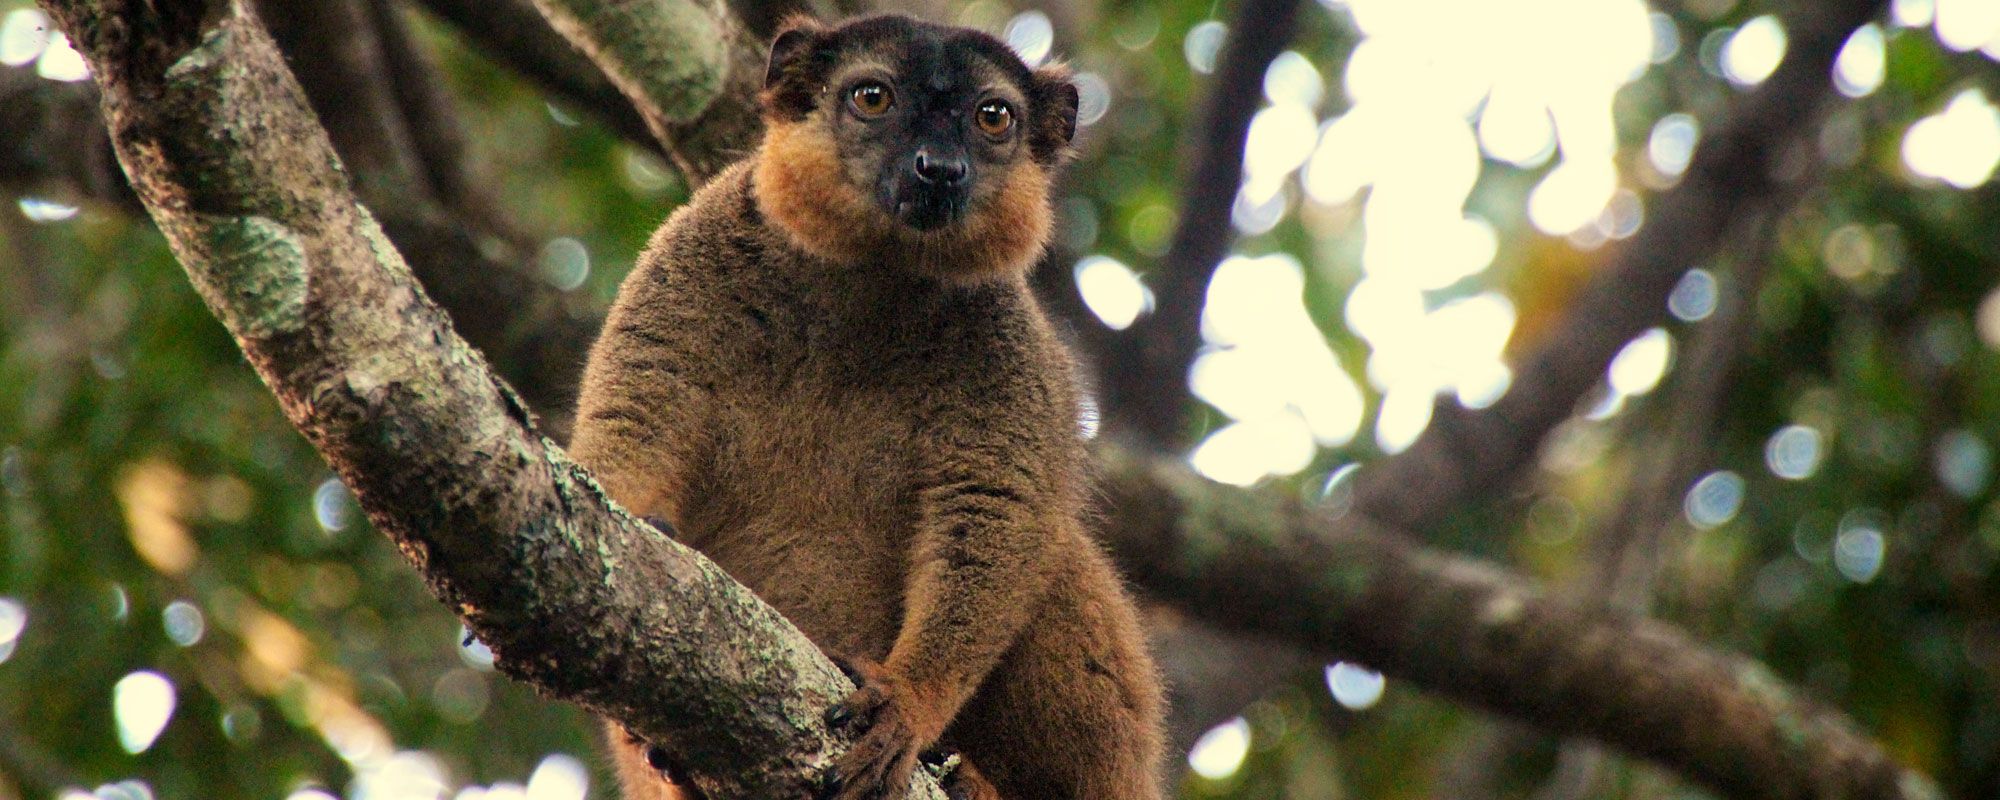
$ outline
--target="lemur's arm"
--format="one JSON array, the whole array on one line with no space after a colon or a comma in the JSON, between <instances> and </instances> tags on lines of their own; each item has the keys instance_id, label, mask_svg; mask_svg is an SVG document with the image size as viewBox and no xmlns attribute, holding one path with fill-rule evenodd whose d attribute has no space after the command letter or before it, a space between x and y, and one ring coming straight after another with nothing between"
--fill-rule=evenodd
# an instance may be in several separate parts
<instances>
[{"instance_id":1,"label":"lemur's arm","mask_svg":"<svg viewBox=\"0 0 2000 800\"><path fill-rule=\"evenodd\" d=\"M883 667L906 686L919 733L927 742L939 734L1015 640L1034 612L1048 583L1052 515L1068 504L1037 459L1049 457L1038 445L1037 434L1024 431L955 431L931 453L937 463L919 472L919 527L911 546L903 627Z\"/></svg>"},{"instance_id":2,"label":"lemur's arm","mask_svg":"<svg viewBox=\"0 0 2000 800\"><path fill-rule=\"evenodd\" d=\"M1055 529L1079 504L1065 473L1072 458L1056 438L1072 428L1058 422L1053 429L1038 414L995 410L989 401L937 419L933 430L913 445L918 521L909 552L902 629L883 664L847 659L861 687L833 713L833 722L866 725L865 735L834 770L837 781L886 786L892 795L901 789L920 749L933 745L1029 623L1044 598L1057 554Z\"/></svg>"}]
</instances>

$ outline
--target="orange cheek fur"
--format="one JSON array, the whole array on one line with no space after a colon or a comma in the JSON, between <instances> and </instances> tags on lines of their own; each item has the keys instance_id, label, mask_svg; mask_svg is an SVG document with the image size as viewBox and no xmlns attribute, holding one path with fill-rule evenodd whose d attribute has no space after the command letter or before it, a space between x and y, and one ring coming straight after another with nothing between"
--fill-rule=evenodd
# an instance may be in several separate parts
<instances>
[{"instance_id":1,"label":"orange cheek fur","mask_svg":"<svg viewBox=\"0 0 2000 800\"><path fill-rule=\"evenodd\" d=\"M873 261L902 267L945 280L971 282L1025 272L1040 254L1050 235L1052 216L1048 201L1049 179L1043 167L1029 160L1007 166L997 190L964 221L937 231L921 232L906 228L875 206L846 176L835 142L825 128L809 117L801 123L767 119L767 132L753 174L760 210L786 232L795 245L818 257L846 265Z\"/></svg>"}]
</instances>

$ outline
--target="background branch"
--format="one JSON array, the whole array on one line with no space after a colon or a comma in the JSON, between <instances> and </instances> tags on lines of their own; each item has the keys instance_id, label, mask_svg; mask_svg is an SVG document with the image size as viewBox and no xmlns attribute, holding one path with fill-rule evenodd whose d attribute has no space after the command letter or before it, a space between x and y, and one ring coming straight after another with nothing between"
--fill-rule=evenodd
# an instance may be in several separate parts
<instances>
[{"instance_id":1,"label":"background branch","mask_svg":"<svg viewBox=\"0 0 2000 800\"><path fill-rule=\"evenodd\" d=\"M624 140L664 156L666 151L635 108L602 72L557 32L528 0L411 0L417 5L452 26L495 61L516 71L557 100L598 119Z\"/></svg>"},{"instance_id":2,"label":"background branch","mask_svg":"<svg viewBox=\"0 0 2000 800\"><path fill-rule=\"evenodd\" d=\"M1579 400L1600 381L1611 358L1634 336L1665 320L1667 296L1684 272L1711 259L1739 221L1760 214L1776 219L1799 193L1786 191L1785 167L1797 167L1817 122L1832 104L1831 66L1851 33L1884 10L1881 0L1836 0L1796 5L1784 22L1790 37L1784 60L1772 76L1732 105L1726 117L1709 126L1680 185L1660 197L1643 228L1598 272L1548 339L1518 365L1510 390L1495 404L1476 413L1441 399L1428 428L1411 447L1357 475L1356 504L1363 512L1388 527L1421 532L1488 493L1513 484L1551 430L1572 414Z\"/></svg>"},{"instance_id":3,"label":"background branch","mask_svg":"<svg viewBox=\"0 0 2000 800\"><path fill-rule=\"evenodd\" d=\"M1245 141L1250 122L1263 101L1262 81L1269 65L1284 49L1295 33L1299 0L1241 0L1217 59L1216 77L1208 89L1190 140L1182 148L1188 170L1182 184L1179 217L1169 248L1151 272L1157 301L1155 311L1138 319L1124 334L1094 348L1102 400L1108 420L1162 449L1173 450L1184 445L1188 400L1186 374L1200 342L1200 317L1210 277L1234 240L1231 211L1242 179Z\"/></svg>"},{"instance_id":4,"label":"background branch","mask_svg":"<svg viewBox=\"0 0 2000 800\"><path fill-rule=\"evenodd\" d=\"M1484 564L1425 551L1356 517L1331 520L1285 492L1238 492L1201 479L1174 461L1144 462L1110 448L1099 449L1109 467L1104 483L1112 511L1105 531L1130 576L1150 591L1175 598L1176 605L1219 625L1297 643L1324 657L1357 660L1452 699L1522 720L1549 733L1588 737L1659 762L1734 798L1930 798L1936 791L1924 777L1902 768L1836 713L1809 707L1764 667L1744 658L1714 653L1670 627L1649 620L1573 606L1543 597L1523 581Z\"/></svg>"}]
</instances>

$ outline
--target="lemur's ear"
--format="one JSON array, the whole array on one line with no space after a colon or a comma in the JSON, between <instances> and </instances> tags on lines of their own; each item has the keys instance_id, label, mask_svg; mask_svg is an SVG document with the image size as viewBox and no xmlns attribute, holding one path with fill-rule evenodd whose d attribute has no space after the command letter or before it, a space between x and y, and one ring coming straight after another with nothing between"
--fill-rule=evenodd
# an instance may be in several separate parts
<instances>
[{"instance_id":1,"label":"lemur's ear","mask_svg":"<svg viewBox=\"0 0 2000 800\"><path fill-rule=\"evenodd\" d=\"M1038 107L1031 140L1036 157L1045 161L1052 160L1066 153L1076 131L1079 106L1079 93L1069 68L1061 64L1050 64L1034 71L1033 76Z\"/></svg>"},{"instance_id":2,"label":"lemur's ear","mask_svg":"<svg viewBox=\"0 0 2000 800\"><path fill-rule=\"evenodd\" d=\"M771 43L763 96L767 112L789 119L797 119L809 112L814 99L815 89L801 72L814 48L827 29L816 20L803 14L793 14L782 21L780 30Z\"/></svg>"},{"instance_id":3,"label":"lemur's ear","mask_svg":"<svg viewBox=\"0 0 2000 800\"><path fill-rule=\"evenodd\" d=\"M794 14L781 21L779 32L771 43L765 83L766 89L771 88L783 78L785 71L810 49L810 45L825 29L818 21L804 14Z\"/></svg>"}]
</instances>

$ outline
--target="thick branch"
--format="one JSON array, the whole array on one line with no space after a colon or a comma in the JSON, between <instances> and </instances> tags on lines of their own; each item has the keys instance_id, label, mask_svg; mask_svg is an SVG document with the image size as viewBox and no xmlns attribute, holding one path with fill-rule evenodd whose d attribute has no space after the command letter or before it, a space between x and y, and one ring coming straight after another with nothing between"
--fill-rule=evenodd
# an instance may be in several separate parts
<instances>
[{"instance_id":1,"label":"thick branch","mask_svg":"<svg viewBox=\"0 0 2000 800\"><path fill-rule=\"evenodd\" d=\"M1426 552L1357 518L1329 519L1286 492L1241 492L1202 480L1175 462L1146 463L1104 447L1111 514L1107 534L1134 579L1214 623L1307 646L1324 657L1356 659L1436 693L1522 720L1551 733L1588 737L1663 764L1733 797L1790 800L1812 798L1933 798L1937 793L1927 779L1898 765L1835 713L1809 707L1758 663L1712 652L1668 626L1641 618L1581 609L1543 597L1520 579L1478 563Z\"/></svg>"},{"instance_id":2,"label":"thick branch","mask_svg":"<svg viewBox=\"0 0 2000 800\"><path fill-rule=\"evenodd\" d=\"M291 419L347 481L378 528L392 537L433 588L495 652L502 670L552 695L580 703L684 754L691 772L718 796L803 796L838 745L820 721L821 712L852 688L796 629L700 555L659 535L612 505L584 472L534 429L526 409L452 330L444 313L429 302L365 209L352 200L335 156L275 48L241 0L198 8L129 0L48 0L47 5L101 76L106 114L121 163L202 296L230 330Z\"/></svg>"},{"instance_id":3,"label":"thick branch","mask_svg":"<svg viewBox=\"0 0 2000 800\"><path fill-rule=\"evenodd\" d=\"M1611 358L1635 335L1665 320L1666 298L1684 271L1712 259L1736 223L1760 210L1773 219L1781 216L1787 199L1796 198L1776 176L1787 158L1812 158L1801 149L1834 96L1829 75L1834 60L1851 32L1881 12L1883 0L1835 0L1823 3L1801 3L1786 21L1791 43L1779 69L1708 131L1681 183L1658 200L1646 225L1590 283L1556 332L1520 365L1510 391L1489 408L1475 413L1441 400L1428 429L1409 449L1358 475L1356 506L1385 525L1419 532L1486 493L1513 483L1547 434L1571 415L1579 400L1600 380Z\"/></svg>"},{"instance_id":4,"label":"thick branch","mask_svg":"<svg viewBox=\"0 0 2000 800\"><path fill-rule=\"evenodd\" d=\"M1245 142L1250 121L1261 104L1263 76L1271 61L1287 46L1294 32L1299 0L1242 0L1218 57L1217 77L1209 88L1192 141L1183 148L1191 166L1183 182L1179 221L1168 250L1152 273L1158 303L1153 313L1139 320L1098 354L1105 408L1118 427L1130 431L1165 449L1177 448L1185 437L1186 373L1200 343L1199 323L1209 281L1234 239L1231 210L1241 182Z\"/></svg>"},{"instance_id":5,"label":"thick branch","mask_svg":"<svg viewBox=\"0 0 2000 800\"><path fill-rule=\"evenodd\" d=\"M751 40L722 0L534 0L551 25L593 61L634 106L691 185L697 185L750 152L758 140L761 123L754 103L762 84L763 46Z\"/></svg>"}]
</instances>

